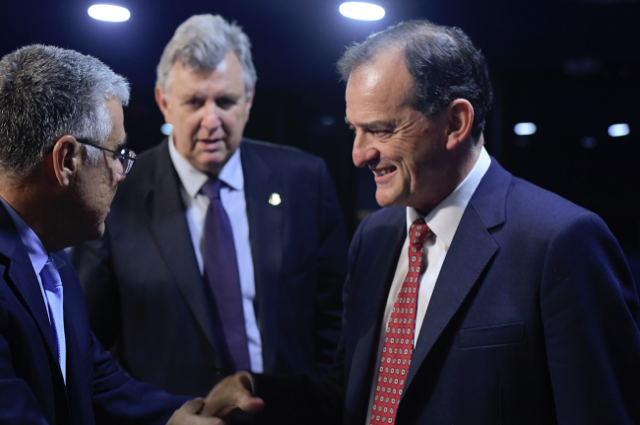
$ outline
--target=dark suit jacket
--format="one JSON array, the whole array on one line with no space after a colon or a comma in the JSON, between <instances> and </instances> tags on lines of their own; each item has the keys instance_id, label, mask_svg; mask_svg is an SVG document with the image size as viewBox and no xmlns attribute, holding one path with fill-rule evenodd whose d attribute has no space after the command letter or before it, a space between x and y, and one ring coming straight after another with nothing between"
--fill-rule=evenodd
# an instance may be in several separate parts
<instances>
[{"instance_id":1,"label":"dark suit jacket","mask_svg":"<svg viewBox=\"0 0 640 425\"><path fill-rule=\"evenodd\" d=\"M81 287L71 263L64 252L55 253L68 263L59 270L64 290L64 315L67 361L66 388L54 349L55 338L49 322L39 284L26 250L14 225L4 206L0 205L0 423L23 424L64 424L89 425L95 423L142 424L164 424L172 414L187 398L166 394L150 385L137 382L128 377L120 370L110 354L104 351L91 333Z\"/></svg>"},{"instance_id":2,"label":"dark suit jacket","mask_svg":"<svg viewBox=\"0 0 640 425\"><path fill-rule=\"evenodd\" d=\"M623 254L607 227L596 215L505 172L494 159L465 211L440 272L417 342L396 420L397 425L487 424L640 424L640 335L634 320L638 310L638 296ZM368 217L358 228L351 245L349 277L345 285L344 331L337 358L329 379L317 384L301 378L282 379L255 375L256 392L266 400L265 418L284 425L288 423L365 425L383 313L399 255L406 233L405 208L387 208Z\"/></svg>"},{"instance_id":3,"label":"dark suit jacket","mask_svg":"<svg viewBox=\"0 0 640 425\"><path fill-rule=\"evenodd\" d=\"M141 155L113 201L103 238L80 247L75 252L74 261L84 286L92 328L101 342L107 347L118 340L119 361L133 377L156 385L168 391L202 396L207 394L215 382L231 372L212 324L213 311L208 288L199 272L179 190L180 181L171 162L166 141L157 147ZM347 245L340 209L332 182L322 160L294 149L244 139L240 146L256 289L256 313L262 338L264 370L270 373L287 374L300 373L318 377L330 367L339 338L342 311L341 294L346 271ZM268 203L271 193L279 193L282 201L277 207Z\"/></svg>"}]
</instances>

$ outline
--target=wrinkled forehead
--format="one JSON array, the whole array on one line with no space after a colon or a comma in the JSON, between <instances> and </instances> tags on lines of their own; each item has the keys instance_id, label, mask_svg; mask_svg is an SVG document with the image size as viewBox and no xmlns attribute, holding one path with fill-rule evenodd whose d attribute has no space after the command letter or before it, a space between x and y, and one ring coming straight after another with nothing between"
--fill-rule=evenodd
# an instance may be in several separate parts
<instances>
[{"instance_id":1,"label":"wrinkled forehead","mask_svg":"<svg viewBox=\"0 0 640 425\"><path fill-rule=\"evenodd\" d=\"M413 85L413 78L410 74L407 68L403 57L399 51L395 50L387 53L382 53L378 54L368 61L360 64L353 70L347 84L346 95L347 105L350 101L367 99L371 100L396 102L400 99L406 99Z\"/></svg>"}]
</instances>

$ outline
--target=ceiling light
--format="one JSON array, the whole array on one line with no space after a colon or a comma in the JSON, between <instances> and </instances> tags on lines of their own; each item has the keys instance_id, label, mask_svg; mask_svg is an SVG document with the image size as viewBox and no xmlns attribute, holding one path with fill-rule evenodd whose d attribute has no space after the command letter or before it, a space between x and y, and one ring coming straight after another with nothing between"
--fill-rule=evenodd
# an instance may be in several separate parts
<instances>
[{"instance_id":1,"label":"ceiling light","mask_svg":"<svg viewBox=\"0 0 640 425\"><path fill-rule=\"evenodd\" d=\"M534 134L536 132L537 128L535 124L530 122L522 122L524 123L519 123L515 125L514 130L515 134L519 135L520 136L526 136Z\"/></svg>"},{"instance_id":2,"label":"ceiling light","mask_svg":"<svg viewBox=\"0 0 640 425\"><path fill-rule=\"evenodd\" d=\"M170 135L173 129L173 125L168 123L166 123L161 126L161 130L162 134L167 135L167 136Z\"/></svg>"},{"instance_id":3,"label":"ceiling light","mask_svg":"<svg viewBox=\"0 0 640 425\"><path fill-rule=\"evenodd\" d=\"M89 16L95 19L103 21L116 22L120 22L127 21L130 17L130 12L125 8L117 6L100 4L89 7L88 12Z\"/></svg>"},{"instance_id":4,"label":"ceiling light","mask_svg":"<svg viewBox=\"0 0 640 425\"><path fill-rule=\"evenodd\" d=\"M342 4L339 8L340 13L344 16L350 18L359 20L374 21L382 19L385 15L385 10L380 6L368 3L358 2L347 2Z\"/></svg>"},{"instance_id":5,"label":"ceiling light","mask_svg":"<svg viewBox=\"0 0 640 425\"><path fill-rule=\"evenodd\" d=\"M622 123L621 124L617 124L611 125L608 129L608 134L612 137L620 137L628 135L630 131L628 124Z\"/></svg>"}]
</instances>

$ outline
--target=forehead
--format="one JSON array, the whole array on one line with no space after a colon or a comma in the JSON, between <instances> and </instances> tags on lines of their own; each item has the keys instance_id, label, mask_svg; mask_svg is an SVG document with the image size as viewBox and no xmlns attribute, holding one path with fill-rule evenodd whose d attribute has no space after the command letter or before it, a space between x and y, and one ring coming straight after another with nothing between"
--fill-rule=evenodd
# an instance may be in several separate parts
<instances>
[{"instance_id":1,"label":"forehead","mask_svg":"<svg viewBox=\"0 0 640 425\"><path fill-rule=\"evenodd\" d=\"M234 52L228 52L215 69L205 68L200 68L196 69L188 67L184 67L180 61L174 62L169 80L170 86L168 91L172 94L195 94L203 92L216 91L244 92L245 87L244 82L241 63Z\"/></svg>"},{"instance_id":2,"label":"forehead","mask_svg":"<svg viewBox=\"0 0 640 425\"><path fill-rule=\"evenodd\" d=\"M106 102L107 109L109 113L111 120L113 124L112 131L109 136L107 143L112 143L114 146L121 143L126 139L126 135L124 127L124 123L123 110L121 103L118 99L114 98L109 98Z\"/></svg>"},{"instance_id":3,"label":"forehead","mask_svg":"<svg viewBox=\"0 0 640 425\"><path fill-rule=\"evenodd\" d=\"M357 67L351 74L346 91L347 115L351 121L350 115L359 120L372 115L387 114L406 106L409 98L413 83L413 79L406 66L404 59L398 51L376 55L372 60ZM371 119L380 118L371 116Z\"/></svg>"}]
</instances>

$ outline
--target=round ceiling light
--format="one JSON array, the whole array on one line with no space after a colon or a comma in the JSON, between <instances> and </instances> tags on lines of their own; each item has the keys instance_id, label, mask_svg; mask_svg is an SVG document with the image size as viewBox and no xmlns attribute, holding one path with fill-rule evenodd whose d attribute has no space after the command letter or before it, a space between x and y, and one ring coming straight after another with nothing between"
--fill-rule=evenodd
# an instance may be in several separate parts
<instances>
[{"instance_id":1,"label":"round ceiling light","mask_svg":"<svg viewBox=\"0 0 640 425\"><path fill-rule=\"evenodd\" d=\"M368 3L358 2L347 2L342 4L339 8L340 13L344 16L353 19L371 21L381 20L385 15L385 10L380 6Z\"/></svg>"},{"instance_id":2,"label":"round ceiling light","mask_svg":"<svg viewBox=\"0 0 640 425\"><path fill-rule=\"evenodd\" d=\"M89 16L95 19L103 21L114 22L120 22L127 21L130 17L130 12L126 8L118 6L100 4L89 7L88 12Z\"/></svg>"}]
</instances>

